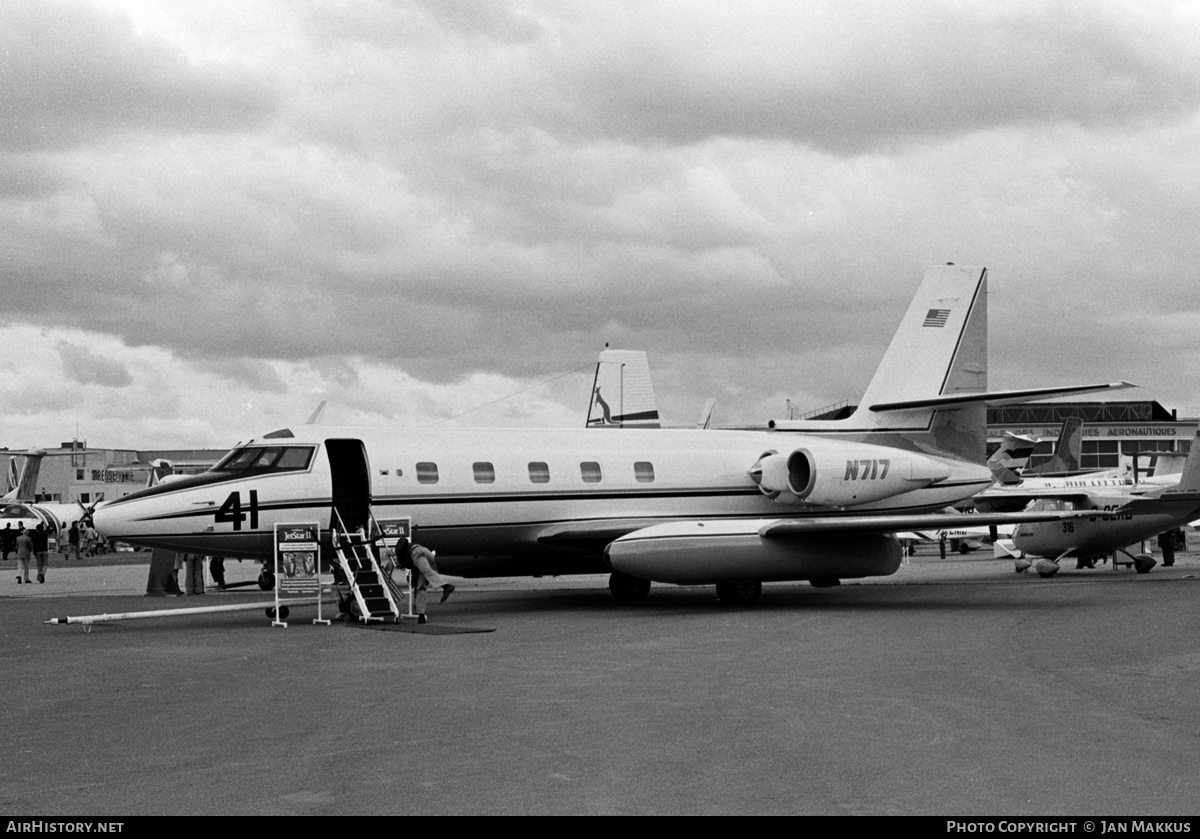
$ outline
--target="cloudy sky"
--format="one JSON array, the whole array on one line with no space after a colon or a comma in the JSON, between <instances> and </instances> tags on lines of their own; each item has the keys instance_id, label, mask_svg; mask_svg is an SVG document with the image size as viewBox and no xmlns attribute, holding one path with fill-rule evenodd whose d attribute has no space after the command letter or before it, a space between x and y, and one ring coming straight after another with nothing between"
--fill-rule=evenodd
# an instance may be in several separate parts
<instances>
[{"instance_id":1,"label":"cloudy sky","mask_svg":"<svg viewBox=\"0 0 1200 839\"><path fill-rule=\"evenodd\" d=\"M1198 4L1130 2L687 2L395 0L206 0L5 0L0 18L0 446L46 445L79 436L104 447L219 447L304 418L324 398L327 424L582 425L595 355L605 345L648 350L665 420L691 424L708 396L718 398L717 424L760 422L783 414L786 398L808 409L860 396L927 266L945 261L990 267L991 385L1005 387L1130 379L1180 414L1200 414L1200 20Z\"/></svg>"}]
</instances>

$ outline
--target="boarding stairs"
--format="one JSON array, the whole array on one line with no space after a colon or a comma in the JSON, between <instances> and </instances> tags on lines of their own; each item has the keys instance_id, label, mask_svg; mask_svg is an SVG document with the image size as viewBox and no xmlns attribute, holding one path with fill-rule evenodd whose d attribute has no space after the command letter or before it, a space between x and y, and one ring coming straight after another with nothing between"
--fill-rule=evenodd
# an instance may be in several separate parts
<instances>
[{"instance_id":1,"label":"boarding stairs","mask_svg":"<svg viewBox=\"0 0 1200 839\"><path fill-rule=\"evenodd\" d=\"M399 605L403 596L399 588L381 566L376 547L380 540L381 532L372 514L368 513L369 528L361 527L356 531L349 531L336 508L331 528L334 550L344 581L338 594L344 610L365 623L371 622L398 621L402 613Z\"/></svg>"}]
</instances>

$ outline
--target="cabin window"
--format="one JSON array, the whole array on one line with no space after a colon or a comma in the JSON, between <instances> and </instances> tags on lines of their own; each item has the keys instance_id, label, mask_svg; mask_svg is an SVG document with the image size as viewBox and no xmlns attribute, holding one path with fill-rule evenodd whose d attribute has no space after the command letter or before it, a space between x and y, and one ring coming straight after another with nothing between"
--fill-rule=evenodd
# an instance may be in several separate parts
<instances>
[{"instance_id":1,"label":"cabin window","mask_svg":"<svg viewBox=\"0 0 1200 839\"><path fill-rule=\"evenodd\" d=\"M476 483L490 484L495 482L495 471L492 463L488 462L474 462L473 467L474 479Z\"/></svg>"},{"instance_id":2,"label":"cabin window","mask_svg":"<svg viewBox=\"0 0 1200 839\"><path fill-rule=\"evenodd\" d=\"M644 461L634 463L635 478L639 482L648 483L655 481L654 469L652 463Z\"/></svg>"},{"instance_id":3,"label":"cabin window","mask_svg":"<svg viewBox=\"0 0 1200 839\"><path fill-rule=\"evenodd\" d=\"M306 468L308 465L311 450L298 447L287 447L283 452L275 466L276 469L285 470L298 470Z\"/></svg>"},{"instance_id":4,"label":"cabin window","mask_svg":"<svg viewBox=\"0 0 1200 839\"><path fill-rule=\"evenodd\" d=\"M600 465L598 462L587 461L580 464L581 474L582 480L587 483L596 483L602 481L602 475Z\"/></svg>"},{"instance_id":5,"label":"cabin window","mask_svg":"<svg viewBox=\"0 0 1200 839\"><path fill-rule=\"evenodd\" d=\"M529 478L532 483L548 483L550 479L548 464L544 462L531 462L528 464Z\"/></svg>"},{"instance_id":6,"label":"cabin window","mask_svg":"<svg viewBox=\"0 0 1200 839\"><path fill-rule=\"evenodd\" d=\"M432 462L417 462L416 467L417 477L418 483L425 484L437 484L439 479L437 464Z\"/></svg>"}]
</instances>

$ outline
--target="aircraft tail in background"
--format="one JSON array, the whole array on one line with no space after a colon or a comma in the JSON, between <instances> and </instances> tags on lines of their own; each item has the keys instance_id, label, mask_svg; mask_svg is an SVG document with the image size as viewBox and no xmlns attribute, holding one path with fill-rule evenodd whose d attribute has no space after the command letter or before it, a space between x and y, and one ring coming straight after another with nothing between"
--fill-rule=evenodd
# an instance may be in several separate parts
<instances>
[{"instance_id":1,"label":"aircraft tail in background","mask_svg":"<svg viewBox=\"0 0 1200 839\"><path fill-rule=\"evenodd\" d=\"M0 498L0 502L10 503L21 501L32 501L35 497L36 490L42 459L46 456L46 452L41 450L16 452L10 457L7 481L9 490ZM21 467L16 466L18 457L22 459Z\"/></svg>"},{"instance_id":2,"label":"aircraft tail in background","mask_svg":"<svg viewBox=\"0 0 1200 839\"><path fill-rule=\"evenodd\" d=\"M660 428L660 421L646 353L642 351L606 349L599 354L586 425L590 428Z\"/></svg>"},{"instance_id":3,"label":"aircraft tail in background","mask_svg":"<svg viewBox=\"0 0 1200 839\"><path fill-rule=\"evenodd\" d=\"M1023 472L1024 477L1077 474L1081 471L1082 435L1083 419L1079 417L1068 417L1063 423L1051 460L1038 466L1027 469Z\"/></svg>"},{"instance_id":4,"label":"aircraft tail in background","mask_svg":"<svg viewBox=\"0 0 1200 839\"><path fill-rule=\"evenodd\" d=\"M1033 437L1006 432L998 449L988 458L987 463L997 481L1001 484L1015 484L1020 482L1022 473L1039 440Z\"/></svg>"}]
</instances>

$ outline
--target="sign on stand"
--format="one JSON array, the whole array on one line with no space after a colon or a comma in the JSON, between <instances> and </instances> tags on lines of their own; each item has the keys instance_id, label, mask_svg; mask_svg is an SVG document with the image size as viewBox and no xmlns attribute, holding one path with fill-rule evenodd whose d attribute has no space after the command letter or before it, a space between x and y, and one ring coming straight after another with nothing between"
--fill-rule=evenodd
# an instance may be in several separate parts
<instances>
[{"instance_id":1,"label":"sign on stand","mask_svg":"<svg viewBox=\"0 0 1200 839\"><path fill-rule=\"evenodd\" d=\"M322 619L322 611L320 565L320 524L314 523L281 523L275 525L275 615L272 626L288 626L284 620L288 598L307 597L315 596L317 600L318 615L314 623L329 625L331 621Z\"/></svg>"},{"instance_id":2,"label":"sign on stand","mask_svg":"<svg viewBox=\"0 0 1200 839\"><path fill-rule=\"evenodd\" d=\"M394 519L376 520L382 534L382 541L387 553L394 557L397 543L401 538L411 539L411 518ZM405 569L407 583L406 587L408 596L408 603L405 617L415 617L412 608L413 593L411 572ZM384 571L390 575L392 571L396 566L401 564L397 556L392 562L385 565Z\"/></svg>"}]
</instances>

